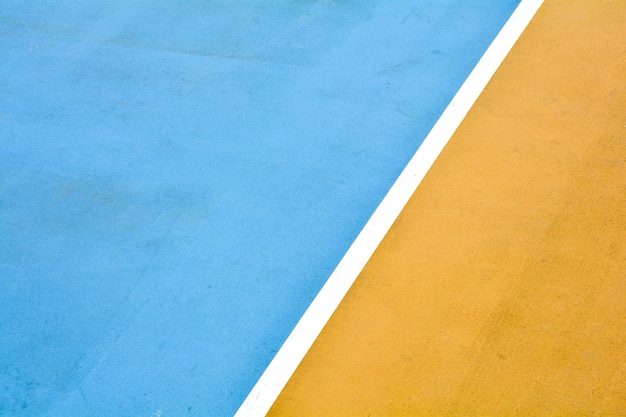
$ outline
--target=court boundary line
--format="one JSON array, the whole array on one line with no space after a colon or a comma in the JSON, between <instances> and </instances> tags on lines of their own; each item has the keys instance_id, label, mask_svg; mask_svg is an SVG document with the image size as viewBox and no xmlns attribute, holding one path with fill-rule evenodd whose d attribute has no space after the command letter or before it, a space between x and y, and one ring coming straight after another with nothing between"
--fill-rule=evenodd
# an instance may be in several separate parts
<instances>
[{"instance_id":1,"label":"court boundary line","mask_svg":"<svg viewBox=\"0 0 626 417\"><path fill-rule=\"evenodd\" d=\"M323 329L417 188L488 83L528 25L542 4L544 0L522 0L496 36L395 182L332 273L237 411L234 417L260 417L266 415L306 354Z\"/></svg>"}]
</instances>

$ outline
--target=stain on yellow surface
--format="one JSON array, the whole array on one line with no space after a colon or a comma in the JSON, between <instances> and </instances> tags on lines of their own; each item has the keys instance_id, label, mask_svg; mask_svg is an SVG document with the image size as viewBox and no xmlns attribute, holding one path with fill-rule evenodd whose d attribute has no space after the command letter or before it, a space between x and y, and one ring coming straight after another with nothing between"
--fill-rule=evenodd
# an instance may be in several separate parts
<instances>
[{"instance_id":1,"label":"stain on yellow surface","mask_svg":"<svg viewBox=\"0 0 626 417\"><path fill-rule=\"evenodd\" d=\"M626 1L546 1L410 201L270 411L270 416L626 416Z\"/></svg>"}]
</instances>

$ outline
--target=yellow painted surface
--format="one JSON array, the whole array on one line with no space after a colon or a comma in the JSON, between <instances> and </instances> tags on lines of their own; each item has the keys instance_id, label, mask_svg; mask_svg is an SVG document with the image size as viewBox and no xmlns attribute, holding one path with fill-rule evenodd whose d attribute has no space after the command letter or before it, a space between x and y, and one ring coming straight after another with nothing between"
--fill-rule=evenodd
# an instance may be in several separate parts
<instances>
[{"instance_id":1,"label":"yellow painted surface","mask_svg":"<svg viewBox=\"0 0 626 417\"><path fill-rule=\"evenodd\" d=\"M273 416L626 416L626 0L546 1L423 182L269 413Z\"/></svg>"}]
</instances>

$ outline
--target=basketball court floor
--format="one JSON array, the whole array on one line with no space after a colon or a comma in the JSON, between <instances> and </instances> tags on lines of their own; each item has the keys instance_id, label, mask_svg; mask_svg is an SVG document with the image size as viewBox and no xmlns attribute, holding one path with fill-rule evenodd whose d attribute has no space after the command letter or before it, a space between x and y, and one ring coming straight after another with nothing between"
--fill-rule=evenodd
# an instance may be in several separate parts
<instances>
[{"instance_id":1,"label":"basketball court floor","mask_svg":"<svg viewBox=\"0 0 626 417\"><path fill-rule=\"evenodd\" d=\"M626 24L625 0L329 1L20 1L0 2L0 416L25 416L605 416L626 416Z\"/></svg>"}]
</instances>

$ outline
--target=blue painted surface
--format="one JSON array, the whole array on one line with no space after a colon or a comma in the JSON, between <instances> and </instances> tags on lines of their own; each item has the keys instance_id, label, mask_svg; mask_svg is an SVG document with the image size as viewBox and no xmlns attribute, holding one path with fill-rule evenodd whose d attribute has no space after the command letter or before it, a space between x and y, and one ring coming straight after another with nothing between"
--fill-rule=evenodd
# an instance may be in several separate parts
<instances>
[{"instance_id":1,"label":"blue painted surface","mask_svg":"<svg viewBox=\"0 0 626 417\"><path fill-rule=\"evenodd\" d=\"M293 1L289 2L119 1L3 1L0 7L0 414L4 416L224 416L233 414L415 150L516 5L518 1Z\"/></svg>"}]
</instances>

